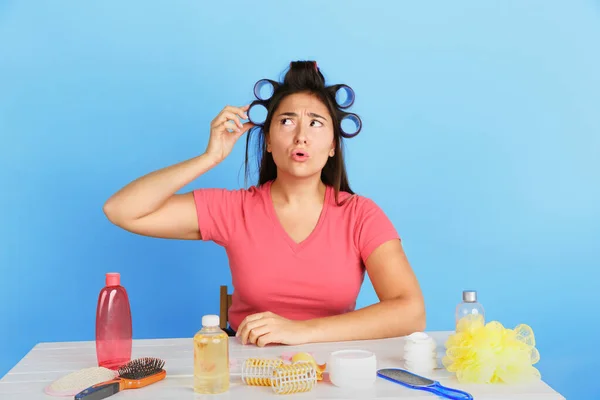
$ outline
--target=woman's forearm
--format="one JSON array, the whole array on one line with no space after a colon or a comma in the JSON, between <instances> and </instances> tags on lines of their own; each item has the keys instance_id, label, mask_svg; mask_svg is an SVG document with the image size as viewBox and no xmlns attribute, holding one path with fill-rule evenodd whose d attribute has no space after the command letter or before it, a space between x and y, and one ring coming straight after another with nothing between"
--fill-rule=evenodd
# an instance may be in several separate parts
<instances>
[{"instance_id":1,"label":"woman's forearm","mask_svg":"<svg viewBox=\"0 0 600 400\"><path fill-rule=\"evenodd\" d=\"M185 161L154 171L133 181L111 196L104 205L104 211L111 220L116 221L136 220L154 212L158 209L173 195L179 190L218 164L213 157L204 154Z\"/></svg>"},{"instance_id":2,"label":"woman's forearm","mask_svg":"<svg viewBox=\"0 0 600 400\"><path fill-rule=\"evenodd\" d=\"M404 336L419 331L424 331L426 324L426 315L422 301L406 298L399 298L382 301L376 304L344 314L305 321L308 334L307 342L323 342L377 339Z\"/></svg>"}]
</instances>

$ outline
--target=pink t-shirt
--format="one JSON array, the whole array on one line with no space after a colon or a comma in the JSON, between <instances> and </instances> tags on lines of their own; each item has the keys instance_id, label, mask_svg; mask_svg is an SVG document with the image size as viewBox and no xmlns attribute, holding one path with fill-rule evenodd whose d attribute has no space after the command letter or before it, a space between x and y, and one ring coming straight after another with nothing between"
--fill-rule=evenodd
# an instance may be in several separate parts
<instances>
[{"instance_id":1,"label":"pink t-shirt","mask_svg":"<svg viewBox=\"0 0 600 400\"><path fill-rule=\"evenodd\" d=\"M324 206L317 224L310 236L299 244L295 243L283 228L278 219L270 195L271 181L261 186L235 190L209 188L194 190L194 195L200 232L203 240L210 240L224 247L228 256L234 290L232 294L232 304L229 311L229 322L232 329L237 331L238 326L247 315L260 312L270 311L288 319L303 320L341 314L354 310L359 292L364 279L364 262L373 250L385 242L400 238L391 222L380 208L370 199L356 195L342 206L336 205L334 189L328 185L326 192ZM339 202L351 196L346 192L339 192Z\"/></svg>"}]
</instances>

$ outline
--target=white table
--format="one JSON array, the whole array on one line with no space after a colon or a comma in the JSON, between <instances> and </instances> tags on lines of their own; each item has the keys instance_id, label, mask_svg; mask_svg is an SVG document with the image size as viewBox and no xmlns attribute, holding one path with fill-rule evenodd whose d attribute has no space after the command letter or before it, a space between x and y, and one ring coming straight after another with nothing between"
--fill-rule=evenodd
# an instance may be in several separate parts
<instances>
[{"instance_id":1,"label":"white table","mask_svg":"<svg viewBox=\"0 0 600 400\"><path fill-rule=\"evenodd\" d=\"M232 367L231 390L224 394L211 396L195 394L192 389L193 375L193 355L192 338L182 339L156 339L134 340L132 357L159 357L166 361L167 378L145 388L120 392L109 399L181 400L190 399L238 399L251 400L269 397L319 399L439 399L435 395L424 391L409 389L380 378L371 389L361 391L352 391L341 389L333 385L325 377L311 392L291 395L275 395L270 387L252 387L244 385L239 374L239 368ZM46 395L42 389L55 380L76 370L96 366L95 345L93 341L83 342L38 343L0 382L0 400L34 400L59 398ZM305 351L313 353L318 363L325 363L331 351L342 349L364 349L372 351L377 355L378 368L393 367L403 368L403 352L404 338L334 343L322 343L299 346L269 346L261 349L253 345L243 345L235 338L230 338L230 352L233 365L248 357L278 357L287 352ZM535 400L564 398L541 380L527 385L460 385L452 374L441 368L426 377L439 381L442 385L467 391L477 400L490 399L506 400L519 399ZM438 362L443 357L445 340L453 332L427 332L438 342Z\"/></svg>"}]
</instances>

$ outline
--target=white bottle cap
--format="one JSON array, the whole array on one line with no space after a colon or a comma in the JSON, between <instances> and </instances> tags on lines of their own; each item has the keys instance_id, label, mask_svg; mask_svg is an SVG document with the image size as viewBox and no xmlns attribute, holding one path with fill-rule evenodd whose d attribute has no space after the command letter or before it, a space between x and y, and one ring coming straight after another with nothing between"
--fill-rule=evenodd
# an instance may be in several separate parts
<instances>
[{"instance_id":1,"label":"white bottle cap","mask_svg":"<svg viewBox=\"0 0 600 400\"><path fill-rule=\"evenodd\" d=\"M377 363L375 354L369 351L363 350L340 350L330 354L328 365L330 382L341 388L360 389L370 388L375 382L377 375Z\"/></svg>"},{"instance_id":2,"label":"white bottle cap","mask_svg":"<svg viewBox=\"0 0 600 400\"><path fill-rule=\"evenodd\" d=\"M220 319L218 315L204 315L202 318L202 325L205 327L218 327L220 324Z\"/></svg>"}]
</instances>

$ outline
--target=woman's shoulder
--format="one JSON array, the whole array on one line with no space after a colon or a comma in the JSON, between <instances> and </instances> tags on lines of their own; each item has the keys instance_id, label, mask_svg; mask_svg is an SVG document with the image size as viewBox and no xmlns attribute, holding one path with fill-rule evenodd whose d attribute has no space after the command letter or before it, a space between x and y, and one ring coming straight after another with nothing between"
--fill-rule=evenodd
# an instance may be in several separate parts
<instances>
[{"instance_id":1,"label":"woman's shoulder","mask_svg":"<svg viewBox=\"0 0 600 400\"><path fill-rule=\"evenodd\" d=\"M356 193L352 193L345 191L339 191L337 201L334 197L333 201L337 206L346 208L351 211L360 212L368 211L374 209L379 210L380 208L378 204L374 200L367 196L360 194ZM333 187L331 192L334 192Z\"/></svg>"},{"instance_id":2,"label":"woman's shoulder","mask_svg":"<svg viewBox=\"0 0 600 400\"><path fill-rule=\"evenodd\" d=\"M340 192L338 196L339 209L343 211L338 214L338 218L345 220L345 224L339 225L351 228L352 235L356 248L359 249L362 259L366 260L373 250L381 244L389 240L398 239L399 235L395 228L393 223L381 207L370 197L356 193Z\"/></svg>"},{"instance_id":3,"label":"woman's shoulder","mask_svg":"<svg viewBox=\"0 0 600 400\"><path fill-rule=\"evenodd\" d=\"M237 199L240 201L246 201L255 198L259 198L265 195L269 183L261 185L253 185L246 188L209 187L207 188L198 188L193 191L196 196L201 195L208 195L212 197L217 197L225 199Z\"/></svg>"}]
</instances>

